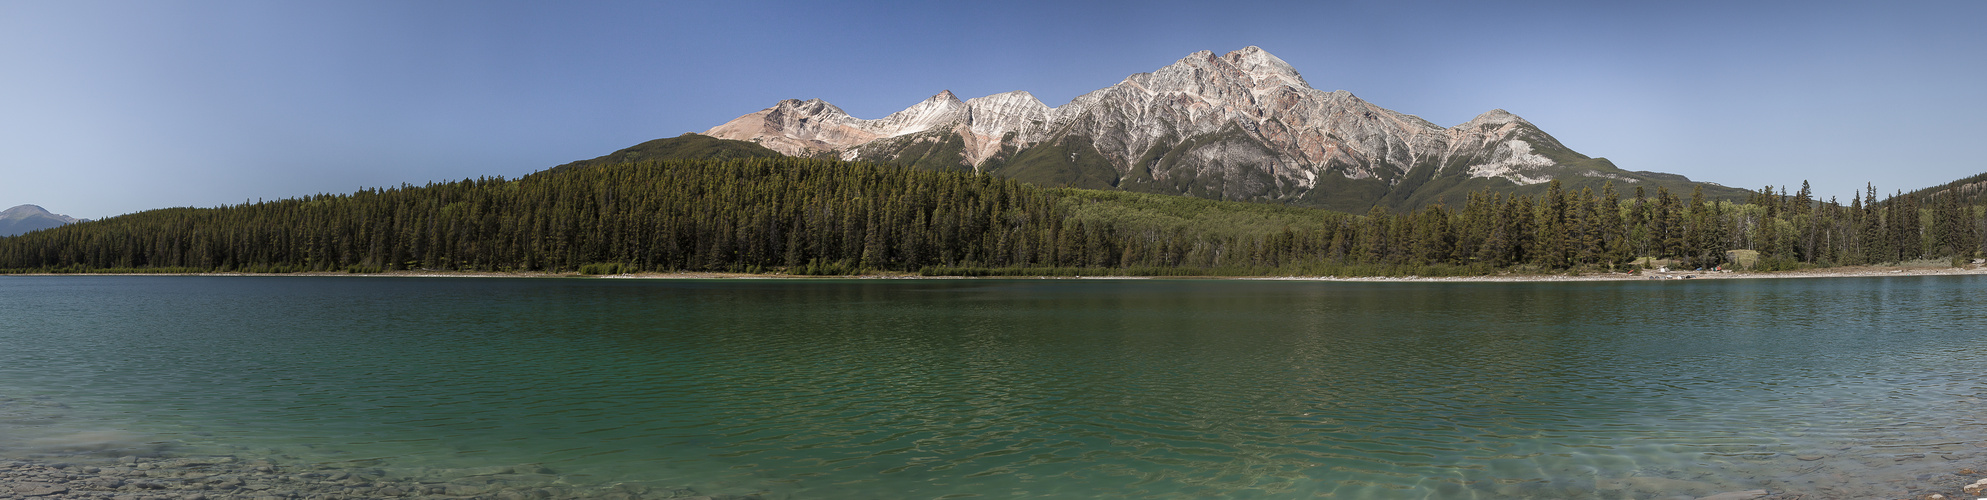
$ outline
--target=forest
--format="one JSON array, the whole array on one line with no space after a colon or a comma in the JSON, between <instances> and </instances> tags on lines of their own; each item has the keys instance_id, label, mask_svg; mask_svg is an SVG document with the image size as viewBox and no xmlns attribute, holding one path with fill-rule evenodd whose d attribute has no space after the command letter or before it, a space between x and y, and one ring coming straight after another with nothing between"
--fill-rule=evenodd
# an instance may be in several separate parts
<instances>
[{"instance_id":1,"label":"forest","mask_svg":"<svg viewBox=\"0 0 1987 500\"><path fill-rule=\"evenodd\" d=\"M1360 215L1259 203L1225 202L1175 196L1040 187L994 176L819 159L750 157L726 159L673 159L559 169L515 179L483 178L215 207L153 210L0 238L0 273L154 272L375 272L406 270L585 273L696 271L830 275L893 273L957 276L1018 275L1461 275L1619 271L1654 266L1772 270L1939 259L1958 263L1987 251L1987 220L1979 195L1955 188L1888 195L1880 200L1874 187L1852 200L1816 200L1805 185L1795 193L1764 188L1742 203L1706 200L1702 194L1635 187L1565 190L1555 181L1540 195L1474 194L1460 207L1436 205L1399 213L1377 208Z\"/></svg>"}]
</instances>

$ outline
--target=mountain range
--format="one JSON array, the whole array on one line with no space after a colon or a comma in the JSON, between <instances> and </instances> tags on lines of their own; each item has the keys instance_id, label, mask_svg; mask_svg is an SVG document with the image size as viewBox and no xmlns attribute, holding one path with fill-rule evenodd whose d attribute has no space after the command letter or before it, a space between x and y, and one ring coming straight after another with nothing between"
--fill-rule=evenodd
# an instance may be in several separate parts
<instances>
[{"instance_id":1,"label":"mountain range","mask_svg":"<svg viewBox=\"0 0 1987 500\"><path fill-rule=\"evenodd\" d=\"M20 205L0 212L0 237L17 235L31 231L57 227L86 220L51 213L39 206L33 205Z\"/></svg>"},{"instance_id":2,"label":"mountain range","mask_svg":"<svg viewBox=\"0 0 1987 500\"><path fill-rule=\"evenodd\" d=\"M1284 60L1253 46L1220 55L1202 50L1151 73L1134 74L1115 85L1084 94L1061 106L1049 107L1025 90L962 100L948 90L881 119L858 119L822 99L786 100L704 131L705 136L754 143L784 155L881 162L941 170L971 170L1043 185L1184 195L1215 199L1282 203L1358 212L1377 205L1400 210L1438 202L1459 205L1467 193L1486 189L1522 193L1540 192L1553 179L1575 190L1612 181L1625 194L1642 185L1651 193L1659 186L1684 193L1701 186L1711 198L1740 199L1748 192L1670 174L1623 170L1608 160L1577 153L1523 118L1498 108L1446 129L1418 117L1374 105L1346 91L1316 90Z\"/></svg>"}]
</instances>

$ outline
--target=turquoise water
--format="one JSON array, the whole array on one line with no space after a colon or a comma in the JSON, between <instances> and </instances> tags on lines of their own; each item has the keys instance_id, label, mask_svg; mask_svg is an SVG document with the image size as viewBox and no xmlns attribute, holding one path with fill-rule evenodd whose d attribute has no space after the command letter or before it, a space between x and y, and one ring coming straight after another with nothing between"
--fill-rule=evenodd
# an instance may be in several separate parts
<instances>
[{"instance_id":1,"label":"turquoise water","mask_svg":"<svg viewBox=\"0 0 1987 500\"><path fill-rule=\"evenodd\" d=\"M1159 280L674 280L80 276L0 278L0 456L226 454L321 465L406 469L541 464L574 483L633 482L783 498L1092 497L1373 498L1653 498L1759 488L1857 496L1897 491L1896 481L1982 463L1987 427L1979 416L1987 386L1987 314L1978 299L1987 277L1944 277L1540 283L1362 283Z\"/></svg>"}]
</instances>

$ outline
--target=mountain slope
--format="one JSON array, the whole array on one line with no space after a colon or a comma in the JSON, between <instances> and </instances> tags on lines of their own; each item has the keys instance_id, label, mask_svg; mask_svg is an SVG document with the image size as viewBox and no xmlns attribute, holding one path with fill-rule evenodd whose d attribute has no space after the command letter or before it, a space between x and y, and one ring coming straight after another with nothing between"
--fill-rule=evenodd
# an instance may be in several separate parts
<instances>
[{"instance_id":1,"label":"mountain slope","mask_svg":"<svg viewBox=\"0 0 1987 500\"><path fill-rule=\"evenodd\" d=\"M677 137L653 140L591 159L572 162L554 167L544 172L550 172L635 162L683 159L734 159L772 157L781 157L781 153L751 142L720 139L692 133L687 133Z\"/></svg>"},{"instance_id":2,"label":"mountain slope","mask_svg":"<svg viewBox=\"0 0 1987 500\"><path fill-rule=\"evenodd\" d=\"M1951 194L1956 195L1962 204L1969 205L1977 205L1987 201L1987 173L1982 173L1937 186L1922 189L1910 192L1908 196L1920 198L1929 198Z\"/></svg>"},{"instance_id":3,"label":"mountain slope","mask_svg":"<svg viewBox=\"0 0 1987 500\"><path fill-rule=\"evenodd\" d=\"M11 236L42 229L47 229L83 221L85 220L51 213L39 206L33 205L21 205L0 212L0 237Z\"/></svg>"},{"instance_id":4,"label":"mountain slope","mask_svg":"<svg viewBox=\"0 0 1987 500\"><path fill-rule=\"evenodd\" d=\"M1315 90L1286 62L1254 46L1221 55L1200 51L1152 73L1134 74L1115 85L1085 94L1060 107L1049 107L1026 92L1012 92L964 100L946 90L902 111L877 120L861 120L822 100L787 100L705 131L712 137L754 142L788 155L837 157L940 169L974 170L1046 185L1188 195L1215 199L1276 202L1360 211L1375 205L1404 209L1439 202L1458 204L1467 192L1485 189L1531 193L1555 178L1576 189L1612 181L1628 190L1635 186L1687 192L1701 184L1712 198L1741 198L1747 192L1670 175L1622 170L1606 160L1577 153L1525 120L1500 108L1448 129L1365 101L1348 92Z\"/></svg>"}]
</instances>

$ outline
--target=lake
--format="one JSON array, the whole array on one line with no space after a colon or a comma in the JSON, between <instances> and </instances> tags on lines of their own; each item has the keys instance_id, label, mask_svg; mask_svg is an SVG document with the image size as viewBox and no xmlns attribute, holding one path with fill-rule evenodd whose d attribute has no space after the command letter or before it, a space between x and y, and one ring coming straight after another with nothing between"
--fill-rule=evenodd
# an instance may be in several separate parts
<instances>
[{"instance_id":1,"label":"lake","mask_svg":"<svg viewBox=\"0 0 1987 500\"><path fill-rule=\"evenodd\" d=\"M0 457L77 460L139 454L252 457L313 466L408 470L539 464L573 484L637 483L776 498L1106 497L1348 498L1662 498L1761 488L1831 497L1892 495L1921 475L1948 473L1986 460L1987 325L1981 276L1531 283L1359 283L1221 280L672 280L356 277L0 276Z\"/></svg>"}]
</instances>

